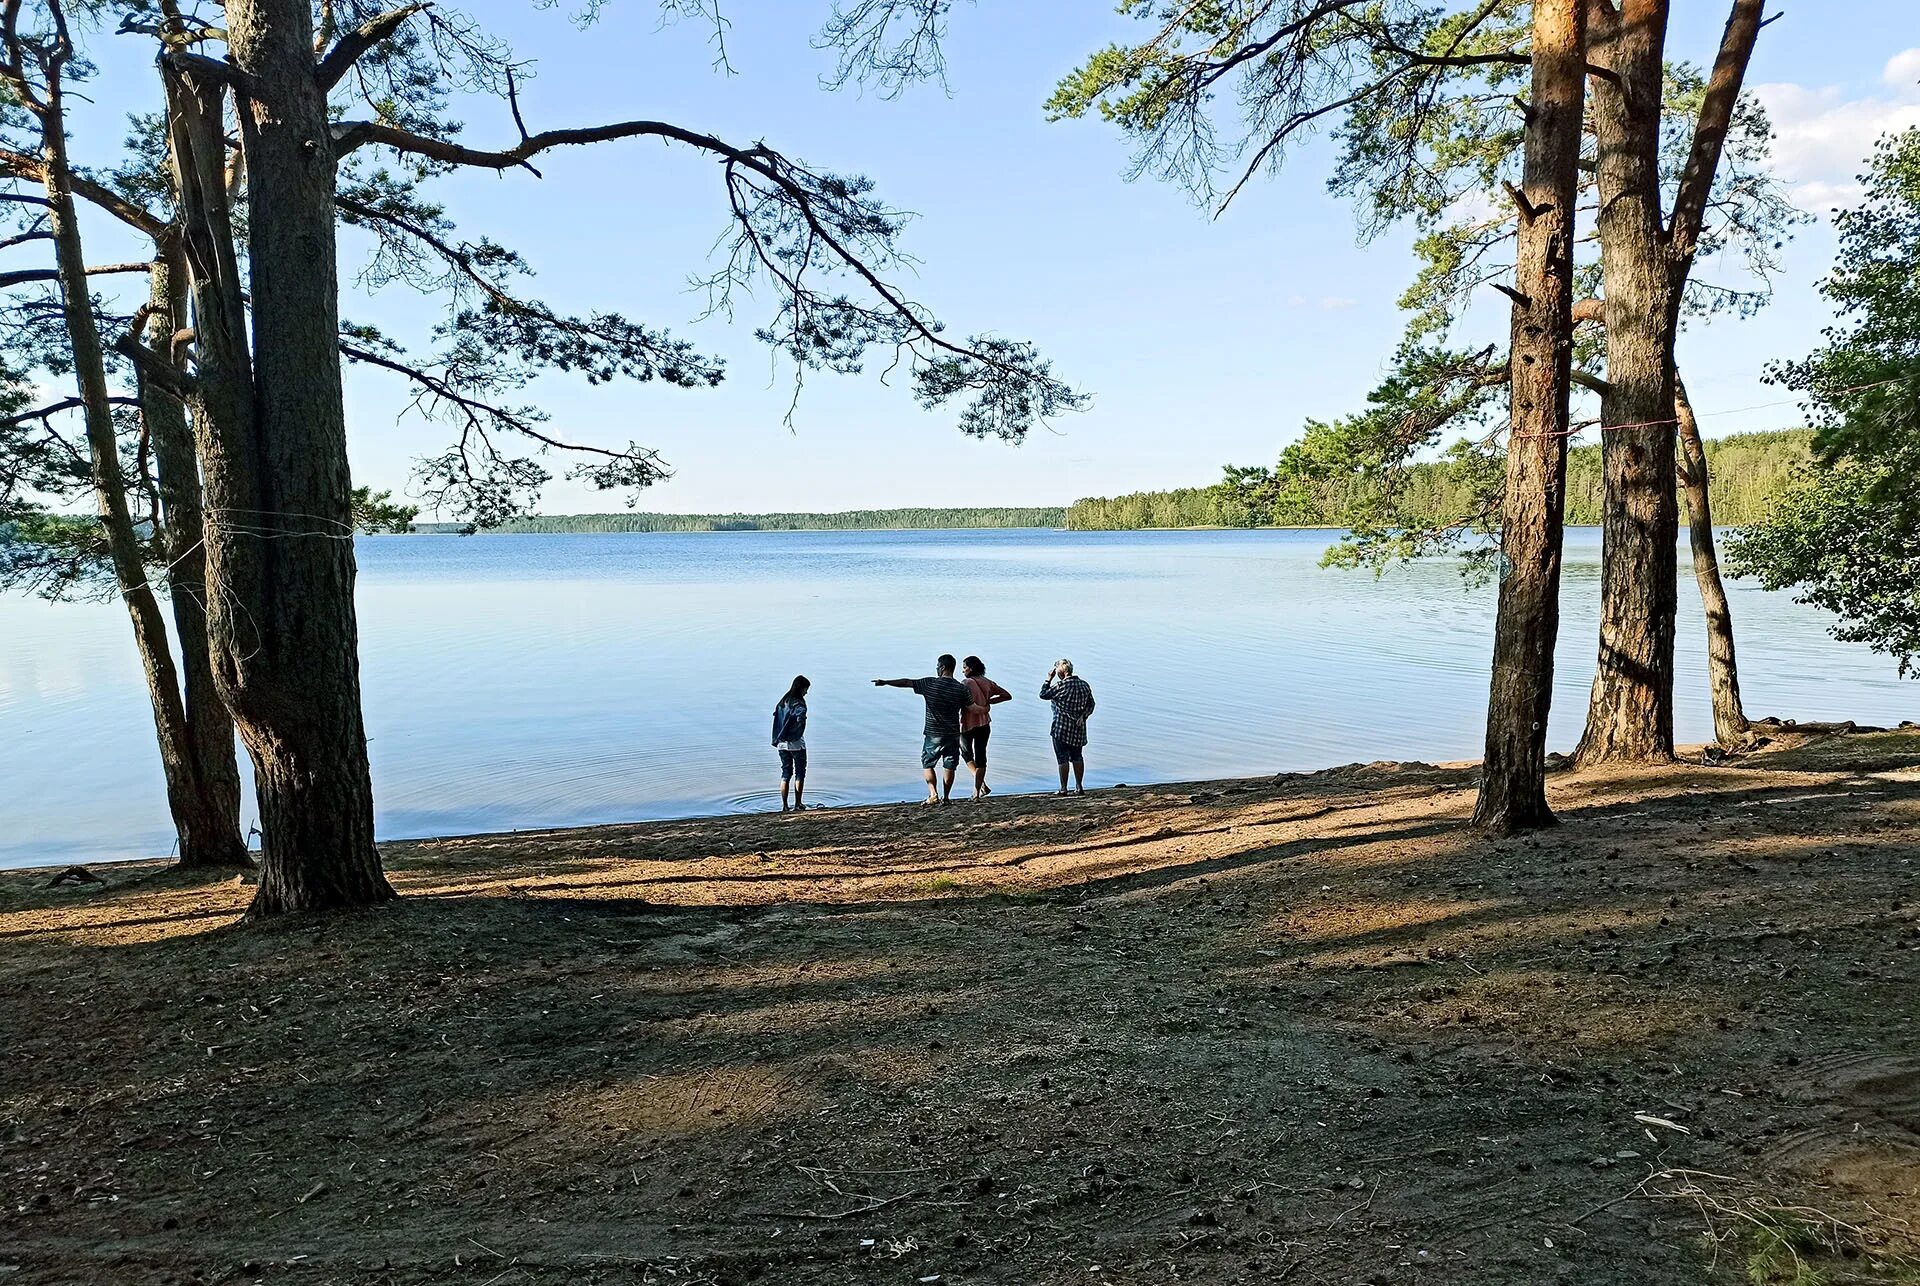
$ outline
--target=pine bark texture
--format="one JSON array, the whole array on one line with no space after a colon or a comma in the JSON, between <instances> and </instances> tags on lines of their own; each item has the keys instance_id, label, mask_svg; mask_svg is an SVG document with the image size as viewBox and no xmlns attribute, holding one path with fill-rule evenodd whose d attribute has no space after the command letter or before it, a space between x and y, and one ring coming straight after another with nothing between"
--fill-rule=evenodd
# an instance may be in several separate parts
<instances>
[{"instance_id":1,"label":"pine bark texture","mask_svg":"<svg viewBox=\"0 0 1920 1286\"><path fill-rule=\"evenodd\" d=\"M87 281L84 247L76 215L60 91L57 81L49 87L43 124L45 188L59 284L90 457L93 489L118 593L128 610L153 714L166 792L181 861L192 864L225 850L219 803L206 795L196 774L194 749L163 615L146 575L144 546L133 524L119 452L100 334ZM234 817L223 833L237 835L237 790Z\"/></svg>"},{"instance_id":2,"label":"pine bark texture","mask_svg":"<svg viewBox=\"0 0 1920 1286\"><path fill-rule=\"evenodd\" d=\"M182 402L144 381L141 390L141 412L151 440L161 509L159 531L173 613L186 732L186 767L192 780L193 814L190 826L182 826L179 862L184 868L252 866L240 825L241 785L236 756L234 725L215 684L208 638L202 492L194 442ZM151 280L147 343L156 356L177 366L174 336L187 325L184 260L170 239L158 247Z\"/></svg>"},{"instance_id":3,"label":"pine bark texture","mask_svg":"<svg viewBox=\"0 0 1920 1286\"><path fill-rule=\"evenodd\" d=\"M195 420L208 505L207 539L215 674L253 762L262 836L261 876L250 917L366 905L393 897L374 846L372 793L360 699L351 502L338 349L333 152L324 94L313 75L313 18L304 0L233 0L225 9L231 62L246 75L235 101L249 186L248 299L243 301L226 198L220 88L170 69L169 96L194 293L198 363Z\"/></svg>"},{"instance_id":4,"label":"pine bark texture","mask_svg":"<svg viewBox=\"0 0 1920 1286\"><path fill-rule=\"evenodd\" d=\"M1536 0L1532 15L1532 83L1525 145L1514 288L1510 359L1510 434L1501 527L1502 563L1481 784L1473 818L1475 825L1506 833L1552 824L1545 788L1545 749L1559 617L1573 322L1573 240L1584 100L1586 0Z\"/></svg>"},{"instance_id":5,"label":"pine bark texture","mask_svg":"<svg viewBox=\"0 0 1920 1286\"><path fill-rule=\"evenodd\" d=\"M1593 77L1591 118L1597 147L1598 224L1604 277L1607 387L1601 406L1604 491L1599 652L1585 732L1574 754L1579 763L1671 759L1677 522L1670 343L1678 312L1660 207L1658 148L1667 4L1662 0L1627 0L1612 23L1594 31L1594 61L1613 75Z\"/></svg>"},{"instance_id":6,"label":"pine bark texture","mask_svg":"<svg viewBox=\"0 0 1920 1286\"><path fill-rule=\"evenodd\" d=\"M1689 533L1694 573L1704 608L1708 657L1708 670L1716 740L1723 745L1739 744L1747 737L1750 727L1741 698L1731 609L1718 564L1710 500L1708 466L1695 415L1682 380L1675 374L1675 415L1679 442L1680 478L1689 511Z\"/></svg>"},{"instance_id":7,"label":"pine bark texture","mask_svg":"<svg viewBox=\"0 0 1920 1286\"><path fill-rule=\"evenodd\" d=\"M1735 0L1708 83L1669 225L1662 222L1658 135L1669 0L1593 0L1589 15L1593 62L1607 74L1592 77L1592 126L1597 148L1598 225L1605 296L1607 391L1602 397L1603 557L1599 653L1585 732L1574 756L1578 763L1667 761L1672 757L1678 506L1675 486L1674 355L1680 309L1729 124L1762 19L1763 0Z\"/></svg>"}]
</instances>

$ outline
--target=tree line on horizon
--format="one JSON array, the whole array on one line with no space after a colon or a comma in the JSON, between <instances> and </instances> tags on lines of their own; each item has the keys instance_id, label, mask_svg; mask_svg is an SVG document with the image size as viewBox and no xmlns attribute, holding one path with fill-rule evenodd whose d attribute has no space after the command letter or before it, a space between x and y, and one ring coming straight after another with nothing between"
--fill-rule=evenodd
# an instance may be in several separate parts
<instances>
[{"instance_id":1,"label":"tree line on horizon","mask_svg":"<svg viewBox=\"0 0 1920 1286\"><path fill-rule=\"evenodd\" d=\"M1443 529L1471 522L1484 511L1486 462L1455 457L1415 462L1387 477L1358 470L1319 478L1283 493L1253 494L1239 479L1246 471L1230 469L1228 479L1214 485L1078 499L1066 511L1066 523L1076 529L1126 530L1195 527L1304 527L1348 530L1357 514L1377 502L1382 487L1391 487L1398 521L1407 529ZM1813 430L1793 429L1743 433L1705 441L1711 511L1716 524L1743 527L1760 522L1813 460ZM1597 527L1603 518L1603 451L1597 444L1574 447L1568 452L1565 523Z\"/></svg>"},{"instance_id":2,"label":"tree line on horizon","mask_svg":"<svg viewBox=\"0 0 1920 1286\"><path fill-rule=\"evenodd\" d=\"M640 512L521 516L487 530L507 534L621 534L625 533L975 529L1001 529L1061 526L1066 512L1061 506L1041 507L916 507L825 512L686 514ZM471 524L414 522L413 531L440 534L472 532Z\"/></svg>"}]
</instances>

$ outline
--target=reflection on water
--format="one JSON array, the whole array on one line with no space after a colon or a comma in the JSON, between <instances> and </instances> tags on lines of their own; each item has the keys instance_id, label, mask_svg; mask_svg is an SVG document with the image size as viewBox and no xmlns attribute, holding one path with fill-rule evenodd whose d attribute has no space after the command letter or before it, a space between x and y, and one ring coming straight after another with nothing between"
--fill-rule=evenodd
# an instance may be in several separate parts
<instances>
[{"instance_id":1,"label":"reflection on water","mask_svg":"<svg viewBox=\"0 0 1920 1286\"><path fill-rule=\"evenodd\" d=\"M767 740L770 710L795 672L812 678L809 800L825 805L914 797L921 708L911 693L871 688L868 679L926 674L938 652L979 653L1018 700L996 710L992 778L1004 791L1040 788L1053 776L1040 683L1053 659L1070 656L1099 694L1088 761L1095 784L1261 773L1380 758L1452 759L1479 754L1494 590L1463 588L1454 563L1416 564L1376 577L1316 565L1329 536L1319 532L985 533L715 533L595 536L372 537L359 541L363 676L381 836L390 838L776 807L778 770ZM114 604L54 605L0 597L0 864L164 853L171 844L147 707L124 615ZM1732 586L1745 695L1754 714L1891 721L1915 715L1920 689L1898 682L1890 662L1828 638L1825 617L1781 595ZM1552 745L1569 748L1579 731L1596 646L1598 534L1571 532ZM1711 732L1697 600L1683 559L1678 736L1697 741Z\"/></svg>"}]
</instances>

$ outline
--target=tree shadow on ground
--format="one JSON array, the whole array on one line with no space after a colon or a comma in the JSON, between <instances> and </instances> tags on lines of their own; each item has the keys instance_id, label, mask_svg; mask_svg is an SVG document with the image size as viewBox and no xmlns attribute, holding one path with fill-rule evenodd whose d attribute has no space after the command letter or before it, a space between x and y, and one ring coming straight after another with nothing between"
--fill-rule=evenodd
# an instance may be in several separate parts
<instances>
[{"instance_id":1,"label":"tree shadow on ground","mask_svg":"<svg viewBox=\"0 0 1920 1286\"><path fill-rule=\"evenodd\" d=\"M672 908L638 894L686 886L633 874L647 860L571 858L560 882L523 853L511 879L466 896L445 872L419 871L420 896L362 915L195 933L220 886L182 890L174 933L139 942L105 926L160 919L106 900L92 929L50 926L8 940L4 982L21 1003L0 1014L0 1135L10 1155L0 1205L14 1253L50 1280L87 1280L118 1259L153 1275L271 1264L275 1280L421 1283L513 1271L526 1280L894 1280L905 1276L1012 1282L1188 1276L1400 1280L1679 1282L1703 1271L1690 1206L1623 1197L1662 1169L1766 1174L1777 1144L1825 1118L1816 1068L1837 1051L1910 1047L1911 925L1885 893L1914 856L1920 783L1872 782L1878 794L1705 771L1555 783L1566 824L1537 838L1485 841L1456 826L1468 803L1458 774L1412 786L1385 774L1227 794L1163 790L1092 836L1078 813L1017 819L989 841L964 822L914 832L839 876L813 872L775 901L740 895L766 881L714 881L710 903ZM899 884L969 851L998 883L917 893ZM739 860L677 823L661 875ZM1635 1112L1668 1118L1692 1134L1639 1124Z\"/></svg>"}]
</instances>

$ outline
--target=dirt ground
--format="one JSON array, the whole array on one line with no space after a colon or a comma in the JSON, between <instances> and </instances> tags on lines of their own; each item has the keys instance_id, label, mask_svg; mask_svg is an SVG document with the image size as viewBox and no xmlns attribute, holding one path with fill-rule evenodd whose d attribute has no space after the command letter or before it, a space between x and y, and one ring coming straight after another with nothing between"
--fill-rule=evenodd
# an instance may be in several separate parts
<instances>
[{"instance_id":1,"label":"dirt ground","mask_svg":"<svg viewBox=\"0 0 1920 1286\"><path fill-rule=\"evenodd\" d=\"M1834 737L1721 766L1555 776L1562 827L1532 838L1492 841L1469 833L1470 769L1380 764L1258 780L1103 790L1084 799L1004 798L940 810L880 807L453 839L387 846L401 901L373 912L255 927L235 923L252 890L142 866L100 867L107 884L49 887L47 871L0 876L0 1283L554 1284L1367 1282L1598 1283L1920 1281L1920 888L1920 733Z\"/></svg>"}]
</instances>

